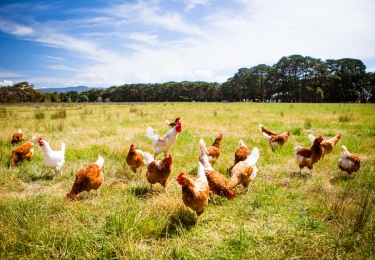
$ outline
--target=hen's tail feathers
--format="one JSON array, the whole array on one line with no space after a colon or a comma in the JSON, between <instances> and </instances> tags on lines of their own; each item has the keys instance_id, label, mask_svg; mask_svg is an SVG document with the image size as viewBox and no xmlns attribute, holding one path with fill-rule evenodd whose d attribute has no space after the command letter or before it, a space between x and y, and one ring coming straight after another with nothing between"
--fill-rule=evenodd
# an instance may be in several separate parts
<instances>
[{"instance_id":1,"label":"hen's tail feathers","mask_svg":"<svg viewBox=\"0 0 375 260\"><path fill-rule=\"evenodd\" d=\"M297 154L302 148L303 150L303 147L301 146L296 146L294 149Z\"/></svg>"},{"instance_id":2,"label":"hen's tail feathers","mask_svg":"<svg viewBox=\"0 0 375 260\"><path fill-rule=\"evenodd\" d=\"M147 137L151 139L152 139L157 136L157 135L153 128L149 127L147 127L146 133L146 137Z\"/></svg>"},{"instance_id":3,"label":"hen's tail feathers","mask_svg":"<svg viewBox=\"0 0 375 260\"><path fill-rule=\"evenodd\" d=\"M102 167L104 162L104 158L99 155L97 161L94 163L98 165L101 170Z\"/></svg>"},{"instance_id":4,"label":"hen's tail feathers","mask_svg":"<svg viewBox=\"0 0 375 260\"><path fill-rule=\"evenodd\" d=\"M341 153L342 157L347 157L351 155L351 153L350 153L345 145L342 145L342 149Z\"/></svg>"},{"instance_id":5,"label":"hen's tail feathers","mask_svg":"<svg viewBox=\"0 0 375 260\"><path fill-rule=\"evenodd\" d=\"M203 139L200 139L199 144L200 156L200 160L204 167L204 170L208 171L209 170L213 170L209 161L209 159L207 155L208 153L208 151L205 145L205 143Z\"/></svg>"},{"instance_id":6,"label":"hen's tail feathers","mask_svg":"<svg viewBox=\"0 0 375 260\"><path fill-rule=\"evenodd\" d=\"M150 153L146 152L142 152L143 157L147 166L153 161L154 161L154 158Z\"/></svg>"},{"instance_id":7,"label":"hen's tail feathers","mask_svg":"<svg viewBox=\"0 0 375 260\"><path fill-rule=\"evenodd\" d=\"M169 127L170 123L168 120L165 120L165 122Z\"/></svg>"},{"instance_id":8,"label":"hen's tail feathers","mask_svg":"<svg viewBox=\"0 0 375 260\"><path fill-rule=\"evenodd\" d=\"M251 165L255 165L259 158L260 157L259 150L257 147L254 147L252 150L251 154L247 157L246 162L247 164Z\"/></svg>"},{"instance_id":9,"label":"hen's tail feathers","mask_svg":"<svg viewBox=\"0 0 375 260\"><path fill-rule=\"evenodd\" d=\"M263 125L261 124L259 124L259 130L262 131L264 131L262 129Z\"/></svg>"},{"instance_id":10,"label":"hen's tail feathers","mask_svg":"<svg viewBox=\"0 0 375 260\"><path fill-rule=\"evenodd\" d=\"M36 140L36 136L33 136L31 140L29 141L34 142Z\"/></svg>"},{"instance_id":11,"label":"hen's tail feathers","mask_svg":"<svg viewBox=\"0 0 375 260\"><path fill-rule=\"evenodd\" d=\"M66 146L65 148L65 143L62 143L61 150L62 153L65 154Z\"/></svg>"},{"instance_id":12,"label":"hen's tail feathers","mask_svg":"<svg viewBox=\"0 0 375 260\"><path fill-rule=\"evenodd\" d=\"M263 138L267 141L271 140L270 139L270 136L264 132L262 132Z\"/></svg>"},{"instance_id":13,"label":"hen's tail feathers","mask_svg":"<svg viewBox=\"0 0 375 260\"><path fill-rule=\"evenodd\" d=\"M208 151L206 147L205 143L203 139L200 139L199 144L200 153L201 155L206 154L207 156L208 152Z\"/></svg>"},{"instance_id":14,"label":"hen's tail feathers","mask_svg":"<svg viewBox=\"0 0 375 260\"><path fill-rule=\"evenodd\" d=\"M314 143L315 137L311 134L309 134L309 138L312 145Z\"/></svg>"},{"instance_id":15,"label":"hen's tail feathers","mask_svg":"<svg viewBox=\"0 0 375 260\"><path fill-rule=\"evenodd\" d=\"M22 133L22 131L19 127L18 132L18 133Z\"/></svg>"},{"instance_id":16,"label":"hen's tail feathers","mask_svg":"<svg viewBox=\"0 0 375 260\"><path fill-rule=\"evenodd\" d=\"M206 171L210 171L214 170L211 165L209 161L209 159L207 155L206 154L202 154L204 155L201 155L201 160L203 164L205 172Z\"/></svg>"},{"instance_id":17,"label":"hen's tail feathers","mask_svg":"<svg viewBox=\"0 0 375 260\"><path fill-rule=\"evenodd\" d=\"M250 177L251 180L253 181L256 177L258 170L255 164L253 167L253 171Z\"/></svg>"},{"instance_id":18,"label":"hen's tail feathers","mask_svg":"<svg viewBox=\"0 0 375 260\"><path fill-rule=\"evenodd\" d=\"M197 181L200 181L208 184L207 178L205 174L205 169L202 163L200 162L198 162L198 168L197 177Z\"/></svg>"},{"instance_id":19,"label":"hen's tail feathers","mask_svg":"<svg viewBox=\"0 0 375 260\"><path fill-rule=\"evenodd\" d=\"M238 144L238 147L247 147L245 143L244 144L243 140L240 140Z\"/></svg>"}]
</instances>

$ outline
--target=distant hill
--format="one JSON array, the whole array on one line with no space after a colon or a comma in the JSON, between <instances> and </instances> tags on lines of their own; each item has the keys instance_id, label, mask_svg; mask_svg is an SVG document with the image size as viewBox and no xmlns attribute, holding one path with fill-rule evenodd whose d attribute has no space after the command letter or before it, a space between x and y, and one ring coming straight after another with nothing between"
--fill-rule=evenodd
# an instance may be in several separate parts
<instances>
[{"instance_id":1,"label":"distant hill","mask_svg":"<svg viewBox=\"0 0 375 260\"><path fill-rule=\"evenodd\" d=\"M77 86L75 87L56 88L44 88L36 89L37 91L45 93L52 93L57 92L57 93L73 91L77 91L79 93L83 91L89 90L94 88L92 88L85 86ZM99 88L103 88L101 87L96 87Z\"/></svg>"}]
</instances>

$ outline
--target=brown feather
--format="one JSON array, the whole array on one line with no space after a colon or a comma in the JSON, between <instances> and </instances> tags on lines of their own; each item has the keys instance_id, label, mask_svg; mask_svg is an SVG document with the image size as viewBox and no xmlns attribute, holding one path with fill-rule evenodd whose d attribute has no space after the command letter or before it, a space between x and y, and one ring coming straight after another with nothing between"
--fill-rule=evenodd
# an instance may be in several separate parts
<instances>
[{"instance_id":1,"label":"brown feather","mask_svg":"<svg viewBox=\"0 0 375 260\"><path fill-rule=\"evenodd\" d=\"M242 146L238 147L235 153L235 160L233 166L231 166L228 170L229 174L231 172L233 168L238 162L246 160L247 158L251 153L250 149L245 145L240 145Z\"/></svg>"},{"instance_id":2,"label":"brown feather","mask_svg":"<svg viewBox=\"0 0 375 260\"><path fill-rule=\"evenodd\" d=\"M337 135L331 138L332 139L324 140L321 144L322 149L323 147L323 156L332 152L337 143L341 138L341 134L337 134Z\"/></svg>"},{"instance_id":3,"label":"brown feather","mask_svg":"<svg viewBox=\"0 0 375 260\"><path fill-rule=\"evenodd\" d=\"M242 161L238 163L233 167L231 175L231 179L228 185L228 187L230 190L234 189L237 185L241 185L242 184L244 188L248 187L248 186L251 181L251 174L252 174L254 170L253 166L249 165L243 161Z\"/></svg>"},{"instance_id":4,"label":"brown feather","mask_svg":"<svg viewBox=\"0 0 375 260\"><path fill-rule=\"evenodd\" d=\"M171 171L171 164L169 165L168 163L169 159L168 157L161 160L157 160L153 161L147 166L147 170L146 177L149 183L151 184L160 183L165 189L168 184L168 179L170 175Z\"/></svg>"},{"instance_id":5,"label":"brown feather","mask_svg":"<svg viewBox=\"0 0 375 260\"><path fill-rule=\"evenodd\" d=\"M26 159L26 160L30 161L31 160L34 153L34 148L33 150L35 138L34 136L33 138L20 146L17 147L12 150L12 154L11 156L10 163L11 167L14 167L16 163L20 162Z\"/></svg>"},{"instance_id":6,"label":"brown feather","mask_svg":"<svg viewBox=\"0 0 375 260\"><path fill-rule=\"evenodd\" d=\"M199 217L202 213L203 213L208 204L208 200L210 192L210 190L209 186L205 183L200 183L200 189L198 190L196 189L198 184L189 178L184 176L183 179L185 183L180 185L182 185L182 199L185 205L195 211Z\"/></svg>"},{"instance_id":7,"label":"brown feather","mask_svg":"<svg viewBox=\"0 0 375 260\"><path fill-rule=\"evenodd\" d=\"M17 132L13 134L12 139L10 142L12 145L15 144L16 144L24 140L24 136L23 133L21 133Z\"/></svg>"},{"instance_id":8,"label":"brown feather","mask_svg":"<svg viewBox=\"0 0 375 260\"><path fill-rule=\"evenodd\" d=\"M74 183L70 192L71 195L76 195L84 191L97 190L102 184L104 180L104 176L101 170L97 164L93 163L79 170L76 174L76 178Z\"/></svg>"},{"instance_id":9,"label":"brown feather","mask_svg":"<svg viewBox=\"0 0 375 260\"><path fill-rule=\"evenodd\" d=\"M127 155L126 160L127 163L133 172L136 173L137 169L140 168L145 165L143 155L135 150L133 144L132 145ZM132 148L133 146L133 150Z\"/></svg>"},{"instance_id":10,"label":"brown feather","mask_svg":"<svg viewBox=\"0 0 375 260\"><path fill-rule=\"evenodd\" d=\"M231 199L236 196L235 195L228 187L226 178L220 173L214 170L210 170L212 171L205 171L205 173L210 189L210 191L217 195L228 197L226 198Z\"/></svg>"},{"instance_id":11,"label":"brown feather","mask_svg":"<svg viewBox=\"0 0 375 260\"><path fill-rule=\"evenodd\" d=\"M320 160L323 154L323 151L321 146L321 142L319 142L319 138L314 139L313 146L309 147L302 148L298 151L296 153L296 158L299 164L299 168L302 169L306 167L311 170L312 170L314 164ZM298 159L297 157L299 156L302 158Z\"/></svg>"},{"instance_id":12,"label":"brown feather","mask_svg":"<svg viewBox=\"0 0 375 260\"><path fill-rule=\"evenodd\" d=\"M264 126L261 126L261 131L269 135L277 135L277 133L269 129Z\"/></svg>"},{"instance_id":13,"label":"brown feather","mask_svg":"<svg viewBox=\"0 0 375 260\"><path fill-rule=\"evenodd\" d=\"M219 157L221 152L221 150L220 146L222 138L222 134L219 134L215 139L214 144L213 142L212 146L207 147L208 154L206 155L210 158L209 162L212 164L214 164Z\"/></svg>"}]
</instances>

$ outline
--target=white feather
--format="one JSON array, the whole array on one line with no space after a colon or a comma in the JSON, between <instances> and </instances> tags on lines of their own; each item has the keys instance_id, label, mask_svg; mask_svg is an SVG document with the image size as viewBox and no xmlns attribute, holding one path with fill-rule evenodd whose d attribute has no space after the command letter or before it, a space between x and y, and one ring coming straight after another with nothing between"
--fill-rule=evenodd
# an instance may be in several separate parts
<instances>
[{"instance_id":1,"label":"white feather","mask_svg":"<svg viewBox=\"0 0 375 260\"><path fill-rule=\"evenodd\" d=\"M157 137L158 137L158 136L154 130L153 128L149 127L147 127L146 132L146 137L151 138L149 139L153 139Z\"/></svg>"},{"instance_id":2,"label":"white feather","mask_svg":"<svg viewBox=\"0 0 375 260\"><path fill-rule=\"evenodd\" d=\"M309 134L309 138L312 146L313 142L314 144L315 137L311 134Z\"/></svg>"},{"instance_id":3,"label":"white feather","mask_svg":"<svg viewBox=\"0 0 375 260\"><path fill-rule=\"evenodd\" d=\"M60 173L63 165L65 161L65 144L63 143L60 151L54 151L52 150L50 145L47 141L43 140L42 141L44 145L42 146L41 146L43 153L44 160L44 164L48 167L55 170L56 174L58 172Z\"/></svg>"},{"instance_id":4,"label":"white feather","mask_svg":"<svg viewBox=\"0 0 375 260\"><path fill-rule=\"evenodd\" d=\"M262 132L263 138L267 141L271 140L270 139L270 136L264 132Z\"/></svg>"},{"instance_id":5,"label":"white feather","mask_svg":"<svg viewBox=\"0 0 375 260\"><path fill-rule=\"evenodd\" d=\"M198 164L197 180L198 181L205 183L209 184L208 183L207 178L205 174L205 170L203 165L200 161Z\"/></svg>"},{"instance_id":6,"label":"white feather","mask_svg":"<svg viewBox=\"0 0 375 260\"><path fill-rule=\"evenodd\" d=\"M98 165L100 169L101 169L104 163L104 158L99 155L97 161L94 163Z\"/></svg>"},{"instance_id":7,"label":"white feather","mask_svg":"<svg viewBox=\"0 0 375 260\"><path fill-rule=\"evenodd\" d=\"M154 158L150 153L141 151L142 154L145 162L147 166L153 161L154 161Z\"/></svg>"},{"instance_id":8,"label":"white feather","mask_svg":"<svg viewBox=\"0 0 375 260\"><path fill-rule=\"evenodd\" d=\"M238 144L239 149L241 147L247 147L247 145L242 141L244 140L240 140Z\"/></svg>"},{"instance_id":9,"label":"white feather","mask_svg":"<svg viewBox=\"0 0 375 260\"><path fill-rule=\"evenodd\" d=\"M259 151L260 150L256 147L255 146L252 150L251 154L249 155L245 161L248 165L255 165L257 162L260 156Z\"/></svg>"},{"instance_id":10,"label":"white feather","mask_svg":"<svg viewBox=\"0 0 375 260\"><path fill-rule=\"evenodd\" d=\"M203 139L200 139L199 144L200 153L201 155L206 154L207 156L208 152L208 151L206 147L205 143Z\"/></svg>"}]
</instances>

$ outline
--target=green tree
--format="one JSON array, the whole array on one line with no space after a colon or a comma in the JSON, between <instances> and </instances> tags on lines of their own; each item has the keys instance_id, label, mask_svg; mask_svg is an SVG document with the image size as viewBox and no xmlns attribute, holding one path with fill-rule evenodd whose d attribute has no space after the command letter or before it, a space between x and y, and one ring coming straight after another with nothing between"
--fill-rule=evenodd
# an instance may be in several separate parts
<instances>
[{"instance_id":1,"label":"green tree","mask_svg":"<svg viewBox=\"0 0 375 260\"><path fill-rule=\"evenodd\" d=\"M89 100L88 96L83 94L84 95L80 95L79 98L79 102L88 102Z\"/></svg>"}]
</instances>

